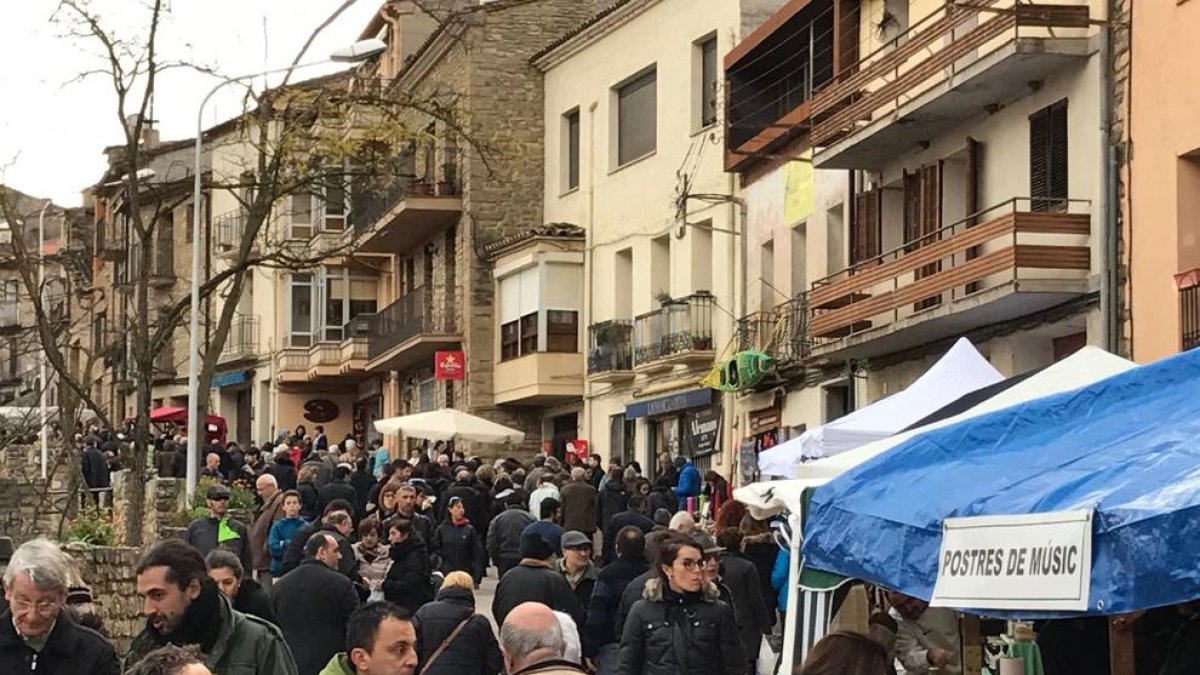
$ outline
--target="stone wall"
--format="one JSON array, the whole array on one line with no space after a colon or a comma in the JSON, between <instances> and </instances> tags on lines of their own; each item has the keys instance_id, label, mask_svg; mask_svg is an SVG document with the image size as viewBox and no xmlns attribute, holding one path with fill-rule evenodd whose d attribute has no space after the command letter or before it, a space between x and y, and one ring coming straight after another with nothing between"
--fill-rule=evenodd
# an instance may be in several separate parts
<instances>
[{"instance_id":1,"label":"stone wall","mask_svg":"<svg viewBox=\"0 0 1200 675\"><path fill-rule=\"evenodd\" d=\"M185 482L180 479L154 477L139 487L145 490L145 513L143 514L142 541L144 545L148 546L159 540L173 536L172 524L176 514L186 506ZM130 471L124 470L113 474L113 524L115 539L114 544L125 545L125 526L130 508L131 488Z\"/></svg>"},{"instance_id":2,"label":"stone wall","mask_svg":"<svg viewBox=\"0 0 1200 675\"><path fill-rule=\"evenodd\" d=\"M64 550L74 559L74 572L78 580L91 589L93 600L93 610L101 619L108 636L115 644L119 654L125 654L131 640L143 628L145 621L140 617L141 602L137 595L134 572L141 556L139 549L124 547L96 547L76 543L65 545Z\"/></svg>"},{"instance_id":3,"label":"stone wall","mask_svg":"<svg viewBox=\"0 0 1200 675\"><path fill-rule=\"evenodd\" d=\"M74 465L62 464L51 467L49 481L40 478L40 449L34 445L9 445L0 452L0 535L12 537L17 544L41 534L52 536L61 535L60 529L64 524L64 511L68 517L74 515L77 505L69 496L70 474ZM58 456L58 449L51 447L51 456Z\"/></svg>"}]
</instances>

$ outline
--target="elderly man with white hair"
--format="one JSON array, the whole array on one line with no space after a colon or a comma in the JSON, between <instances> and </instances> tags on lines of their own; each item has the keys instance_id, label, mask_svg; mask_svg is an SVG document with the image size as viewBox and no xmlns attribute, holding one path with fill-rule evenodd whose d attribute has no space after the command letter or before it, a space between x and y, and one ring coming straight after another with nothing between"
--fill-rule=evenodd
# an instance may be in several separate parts
<instances>
[{"instance_id":1,"label":"elderly man with white hair","mask_svg":"<svg viewBox=\"0 0 1200 675\"><path fill-rule=\"evenodd\" d=\"M283 493L279 488L277 479L272 474L262 474L256 479L255 488L261 504L256 508L249 532L251 560L255 578L266 588L270 588L272 581L270 570L269 534L273 524L284 517L283 506Z\"/></svg>"},{"instance_id":2,"label":"elderly man with white hair","mask_svg":"<svg viewBox=\"0 0 1200 675\"><path fill-rule=\"evenodd\" d=\"M42 537L25 543L15 551L3 575L4 592L9 608L0 617L0 674L47 673L53 675L119 675L121 668L114 647L97 632L79 625L63 610L68 590L68 560L57 545Z\"/></svg>"},{"instance_id":3,"label":"elderly man with white hair","mask_svg":"<svg viewBox=\"0 0 1200 675\"><path fill-rule=\"evenodd\" d=\"M554 611L547 606L537 602L526 602L515 607L506 617L500 629L500 645L505 664L505 672L511 675L578 675L586 672L580 665L565 658L567 646L562 627Z\"/></svg>"}]
</instances>

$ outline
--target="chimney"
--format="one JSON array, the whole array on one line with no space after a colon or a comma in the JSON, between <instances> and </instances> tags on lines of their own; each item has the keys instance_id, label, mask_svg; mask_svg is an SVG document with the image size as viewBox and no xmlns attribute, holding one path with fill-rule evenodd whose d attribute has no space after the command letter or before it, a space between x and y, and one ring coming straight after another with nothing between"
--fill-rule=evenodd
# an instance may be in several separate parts
<instances>
[{"instance_id":1,"label":"chimney","mask_svg":"<svg viewBox=\"0 0 1200 675\"><path fill-rule=\"evenodd\" d=\"M158 130L154 128L154 120L146 120L142 125L139 142L143 149L150 149L158 146L160 142L160 138ZM135 130L141 117L137 114L131 114L125 118L125 125L128 133L133 133Z\"/></svg>"}]
</instances>

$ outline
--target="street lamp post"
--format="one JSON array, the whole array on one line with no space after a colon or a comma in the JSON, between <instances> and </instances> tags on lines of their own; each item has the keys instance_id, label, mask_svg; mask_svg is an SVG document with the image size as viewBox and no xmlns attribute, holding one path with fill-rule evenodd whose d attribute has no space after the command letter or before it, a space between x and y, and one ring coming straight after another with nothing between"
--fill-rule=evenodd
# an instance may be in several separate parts
<instances>
[{"instance_id":1,"label":"street lamp post","mask_svg":"<svg viewBox=\"0 0 1200 675\"><path fill-rule=\"evenodd\" d=\"M48 472L48 445L49 439L48 406L47 398L48 394L46 363L46 358L39 358L40 416L40 475L43 480L47 478ZM45 214L52 202L48 201L39 212L38 229L39 248L38 267L38 290L39 304L44 314L46 308L44 288L45 282L45 247L44 224Z\"/></svg>"},{"instance_id":2,"label":"street lamp post","mask_svg":"<svg viewBox=\"0 0 1200 675\"><path fill-rule=\"evenodd\" d=\"M383 41L369 38L334 52L325 60L307 63L224 79L211 89L201 102L197 114L197 126L194 146L193 227L191 271L191 303L190 312L187 461L186 476L186 490L190 500L196 489L202 423L199 419L199 374L201 358L199 333L200 329L201 217L203 111L210 99L223 87L232 83L333 62L352 63L366 60L385 51L387 47Z\"/></svg>"}]
</instances>

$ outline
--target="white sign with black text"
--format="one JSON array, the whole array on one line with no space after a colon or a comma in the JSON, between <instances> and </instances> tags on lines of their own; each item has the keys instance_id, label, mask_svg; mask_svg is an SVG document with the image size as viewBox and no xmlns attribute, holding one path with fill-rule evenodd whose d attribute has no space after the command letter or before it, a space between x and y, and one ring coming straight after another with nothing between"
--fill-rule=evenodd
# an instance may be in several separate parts
<instances>
[{"instance_id":1,"label":"white sign with black text","mask_svg":"<svg viewBox=\"0 0 1200 675\"><path fill-rule=\"evenodd\" d=\"M1072 511L1031 515L948 518L944 521L937 577L931 605L944 607L1013 610L1082 611L1088 608L1091 565L1092 511Z\"/></svg>"}]
</instances>

